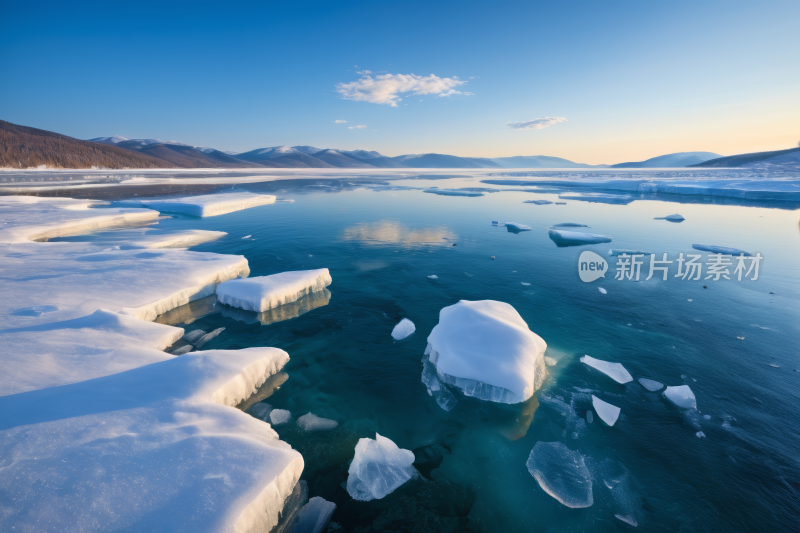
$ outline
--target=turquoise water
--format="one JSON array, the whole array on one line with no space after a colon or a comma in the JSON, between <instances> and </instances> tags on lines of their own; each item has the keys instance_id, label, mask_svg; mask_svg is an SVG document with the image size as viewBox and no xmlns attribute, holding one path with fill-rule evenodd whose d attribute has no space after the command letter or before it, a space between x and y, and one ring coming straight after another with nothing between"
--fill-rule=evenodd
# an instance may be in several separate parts
<instances>
[{"instance_id":1,"label":"turquoise water","mask_svg":"<svg viewBox=\"0 0 800 533\"><path fill-rule=\"evenodd\" d=\"M796 529L800 515L800 441L798 333L800 285L798 211L761 206L687 204L650 200L621 205L566 201L566 205L521 203L533 199L559 201L556 194L503 191L476 197L443 196L412 190L356 188L339 192L317 192L310 188L278 195L296 200L206 219L181 216L160 222L160 230L199 229L226 231L229 236L193 249L248 257L252 276L327 266L333 278L330 301L298 317L266 325L231 310L220 310L180 324L188 330L227 328L202 349L235 349L276 345L290 354L285 383L265 401L298 417L308 412L340 422L330 432L302 433L294 423L275 427L279 435L304 455L309 496L321 496L338 504L333 520L346 531L618 531L633 527L616 516L633 518L641 531L786 531ZM528 402L513 407L463 398L447 413L430 397L420 379L427 336L438 321L439 310L460 300L492 299L510 303L548 346L547 355L556 360L542 389ZM670 254L691 253L694 242L734 247L763 255L758 281L684 281L674 277L637 282L614 280L611 247ZM343 486L358 437L374 437L376 431L415 453L421 476L382 500L365 503L351 500ZM542 490L525 465L537 441L558 441L583 454L593 477L594 505L584 509L568 509ZM622 387L590 371L578 360L583 355L622 363L635 378L650 378L669 385L690 385L697 398L699 417L688 418L634 381ZM547 237L549 225L573 221L614 240L607 244L559 248ZM622 416L613 428L584 423L589 393L622 407ZM608 259L612 274L591 284L578 278L578 255L589 249ZM392 186L483 187L477 180L395 181ZM398 343L389 336L393 326L405 316L416 324L416 334ZM525 223L533 230L516 234L491 224L491 220ZM653 218L680 212L687 221L677 224ZM562 405L571 405L573 416L565 416Z\"/></svg>"}]
</instances>

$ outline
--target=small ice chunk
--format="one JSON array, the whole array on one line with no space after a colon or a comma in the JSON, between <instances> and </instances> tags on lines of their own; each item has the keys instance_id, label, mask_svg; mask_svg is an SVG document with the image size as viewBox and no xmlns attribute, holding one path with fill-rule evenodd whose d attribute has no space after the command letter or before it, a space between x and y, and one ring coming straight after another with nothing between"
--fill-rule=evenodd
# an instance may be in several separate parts
<instances>
[{"instance_id":1,"label":"small ice chunk","mask_svg":"<svg viewBox=\"0 0 800 533\"><path fill-rule=\"evenodd\" d=\"M199 349L205 344L217 336L225 330L225 327L220 327L204 335L198 340L194 344L195 347Z\"/></svg>"},{"instance_id":2,"label":"small ice chunk","mask_svg":"<svg viewBox=\"0 0 800 533\"><path fill-rule=\"evenodd\" d=\"M551 357L547 356L544 356L544 360L546 365L549 366L555 366L557 363L557 361Z\"/></svg>"},{"instance_id":3,"label":"small ice chunk","mask_svg":"<svg viewBox=\"0 0 800 533\"><path fill-rule=\"evenodd\" d=\"M681 386L667 387L663 394L669 400L677 407L681 409L695 409L697 408L695 395L688 385L683 385Z\"/></svg>"},{"instance_id":4,"label":"small ice chunk","mask_svg":"<svg viewBox=\"0 0 800 533\"><path fill-rule=\"evenodd\" d=\"M649 379L645 378L639 378L638 381L644 388L651 392L657 391L663 388L664 386L663 384L654 380Z\"/></svg>"},{"instance_id":5,"label":"small ice chunk","mask_svg":"<svg viewBox=\"0 0 800 533\"><path fill-rule=\"evenodd\" d=\"M741 255L750 256L752 255L750 253L739 249L714 245L692 244L692 248L702 251L706 251L715 254L721 254L737 256Z\"/></svg>"},{"instance_id":6,"label":"small ice chunk","mask_svg":"<svg viewBox=\"0 0 800 533\"><path fill-rule=\"evenodd\" d=\"M492 221L492 225L495 226L500 227L504 227L505 225L506 224L496 221Z\"/></svg>"},{"instance_id":7,"label":"small ice chunk","mask_svg":"<svg viewBox=\"0 0 800 533\"><path fill-rule=\"evenodd\" d=\"M521 282L521 285L526 286L530 286L531 284L527 282Z\"/></svg>"},{"instance_id":8,"label":"small ice chunk","mask_svg":"<svg viewBox=\"0 0 800 533\"><path fill-rule=\"evenodd\" d=\"M602 420L609 426L613 426L618 419L621 409L600 399L593 395L592 396L592 403L594 408L601 420Z\"/></svg>"},{"instance_id":9,"label":"small ice chunk","mask_svg":"<svg viewBox=\"0 0 800 533\"><path fill-rule=\"evenodd\" d=\"M280 425L286 423L291 419L291 415L290 411L282 409L273 409L269 414L269 420L272 425Z\"/></svg>"},{"instance_id":10,"label":"small ice chunk","mask_svg":"<svg viewBox=\"0 0 800 533\"><path fill-rule=\"evenodd\" d=\"M438 276L436 275L428 275L430 276L426 276L430 279L438 279Z\"/></svg>"},{"instance_id":11,"label":"small ice chunk","mask_svg":"<svg viewBox=\"0 0 800 533\"><path fill-rule=\"evenodd\" d=\"M590 356L586 355L580 358L580 361L589 366L607 375L620 384L625 384L633 380L632 377L622 364L609 362L593 358Z\"/></svg>"},{"instance_id":12,"label":"small ice chunk","mask_svg":"<svg viewBox=\"0 0 800 533\"><path fill-rule=\"evenodd\" d=\"M703 431L698 431L696 434L697 437L700 438L706 438L706 436Z\"/></svg>"},{"instance_id":13,"label":"small ice chunk","mask_svg":"<svg viewBox=\"0 0 800 533\"><path fill-rule=\"evenodd\" d=\"M242 240L247 239L252 237L252 235L245 235L247 236L243 236L242 239Z\"/></svg>"},{"instance_id":14,"label":"small ice chunk","mask_svg":"<svg viewBox=\"0 0 800 533\"><path fill-rule=\"evenodd\" d=\"M376 439L361 438L356 445L354 458L348 470L349 475L346 487L350 496L359 501L367 501L383 498L417 475L417 471L412 465L415 459L414 453L409 450L399 448L393 441L376 433Z\"/></svg>"},{"instance_id":15,"label":"small ice chunk","mask_svg":"<svg viewBox=\"0 0 800 533\"><path fill-rule=\"evenodd\" d=\"M607 294L607 290L601 287L598 287L598 291L603 294Z\"/></svg>"},{"instance_id":16,"label":"small ice chunk","mask_svg":"<svg viewBox=\"0 0 800 533\"><path fill-rule=\"evenodd\" d=\"M273 407L270 404L262 402L257 402L245 411L252 416L261 420L266 421L270 421L269 414L273 411Z\"/></svg>"},{"instance_id":17,"label":"small ice chunk","mask_svg":"<svg viewBox=\"0 0 800 533\"><path fill-rule=\"evenodd\" d=\"M693 302L693 299L687 299L688 302Z\"/></svg>"},{"instance_id":18,"label":"small ice chunk","mask_svg":"<svg viewBox=\"0 0 800 533\"><path fill-rule=\"evenodd\" d=\"M585 508L593 505L592 484L591 476L583 457L579 452L570 450L561 442L546 442L538 441L532 450L527 461L526 465L530 473L537 481L544 491L564 505L571 508Z\"/></svg>"},{"instance_id":19,"label":"small ice chunk","mask_svg":"<svg viewBox=\"0 0 800 533\"><path fill-rule=\"evenodd\" d=\"M331 430L337 427L339 423L334 420L322 418L317 416L312 413L308 413L302 416L297 419L297 424L305 431L324 431Z\"/></svg>"},{"instance_id":20,"label":"small ice chunk","mask_svg":"<svg viewBox=\"0 0 800 533\"><path fill-rule=\"evenodd\" d=\"M593 418L594 420L593 413L591 410L587 410L586 417L586 419L589 424L593 423Z\"/></svg>"},{"instance_id":21,"label":"small ice chunk","mask_svg":"<svg viewBox=\"0 0 800 533\"><path fill-rule=\"evenodd\" d=\"M666 220L672 222L681 222L685 220L685 219L682 215L678 214L673 214L665 217L657 217L654 219L659 220Z\"/></svg>"},{"instance_id":22,"label":"small ice chunk","mask_svg":"<svg viewBox=\"0 0 800 533\"><path fill-rule=\"evenodd\" d=\"M313 292L320 291L331 284L332 280L327 268L322 269L284 272L267 276L234 279L221 283L217 288L217 295L220 302L229 305L250 311L263 312L287 303L293 302L304 296Z\"/></svg>"},{"instance_id":23,"label":"small ice chunk","mask_svg":"<svg viewBox=\"0 0 800 533\"><path fill-rule=\"evenodd\" d=\"M593 244L610 242L613 240L604 235L564 230L549 229L548 232L550 239L557 243L574 244Z\"/></svg>"},{"instance_id":24,"label":"small ice chunk","mask_svg":"<svg viewBox=\"0 0 800 533\"><path fill-rule=\"evenodd\" d=\"M526 225L514 222L505 222L505 226L510 229L512 229L518 231L531 231L531 227Z\"/></svg>"},{"instance_id":25,"label":"small ice chunk","mask_svg":"<svg viewBox=\"0 0 800 533\"><path fill-rule=\"evenodd\" d=\"M559 223L552 226L553 228L568 227L591 227L589 226L584 224L574 223L569 222L567 223Z\"/></svg>"},{"instance_id":26,"label":"small ice chunk","mask_svg":"<svg viewBox=\"0 0 800 533\"><path fill-rule=\"evenodd\" d=\"M543 205L552 204L552 202L547 200L525 200L527 201L523 201L523 203L529 203L539 205Z\"/></svg>"},{"instance_id":27,"label":"small ice chunk","mask_svg":"<svg viewBox=\"0 0 800 533\"><path fill-rule=\"evenodd\" d=\"M325 531L337 506L335 504L317 496L309 499L308 503L303 506L298 513L294 523L288 533L321 533Z\"/></svg>"},{"instance_id":28,"label":"small ice chunk","mask_svg":"<svg viewBox=\"0 0 800 533\"><path fill-rule=\"evenodd\" d=\"M401 340L406 338L415 332L415 326L413 322L406 318L403 318L393 329L391 335L395 340Z\"/></svg>"},{"instance_id":29,"label":"small ice chunk","mask_svg":"<svg viewBox=\"0 0 800 533\"><path fill-rule=\"evenodd\" d=\"M628 255L632 256L635 255L652 255L648 252L634 250L618 249L610 249L608 253L609 256L613 256Z\"/></svg>"},{"instance_id":30,"label":"small ice chunk","mask_svg":"<svg viewBox=\"0 0 800 533\"><path fill-rule=\"evenodd\" d=\"M206 334L205 330L197 329L191 331L183 336L181 340L182 340L188 343L193 344Z\"/></svg>"},{"instance_id":31,"label":"small ice chunk","mask_svg":"<svg viewBox=\"0 0 800 533\"><path fill-rule=\"evenodd\" d=\"M711 415L707 415L707 414L702 417L706 420L710 420L712 418Z\"/></svg>"},{"instance_id":32,"label":"small ice chunk","mask_svg":"<svg viewBox=\"0 0 800 533\"><path fill-rule=\"evenodd\" d=\"M194 348L192 345L188 344L186 345L181 347L177 349L172 352L172 355L178 356L183 355L189 352Z\"/></svg>"}]
</instances>

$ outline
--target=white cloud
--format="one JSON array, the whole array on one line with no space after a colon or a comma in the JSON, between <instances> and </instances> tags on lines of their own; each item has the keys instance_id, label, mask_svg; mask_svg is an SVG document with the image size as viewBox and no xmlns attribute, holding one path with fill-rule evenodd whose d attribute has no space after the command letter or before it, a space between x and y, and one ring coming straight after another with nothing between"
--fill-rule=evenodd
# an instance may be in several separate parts
<instances>
[{"instance_id":1,"label":"white cloud","mask_svg":"<svg viewBox=\"0 0 800 533\"><path fill-rule=\"evenodd\" d=\"M522 122L508 122L506 125L514 129L524 130L533 129L542 129L554 125L554 124L567 121L567 119L563 117L544 117Z\"/></svg>"},{"instance_id":2,"label":"white cloud","mask_svg":"<svg viewBox=\"0 0 800 533\"><path fill-rule=\"evenodd\" d=\"M347 121L345 120L335 120L334 123L339 124L347 123Z\"/></svg>"},{"instance_id":3,"label":"white cloud","mask_svg":"<svg viewBox=\"0 0 800 533\"><path fill-rule=\"evenodd\" d=\"M355 125L357 126L351 126L347 128L349 129L364 129L368 127L365 125Z\"/></svg>"},{"instance_id":4,"label":"white cloud","mask_svg":"<svg viewBox=\"0 0 800 533\"><path fill-rule=\"evenodd\" d=\"M441 78L432 74L428 76L420 76L413 74L382 74L374 77L364 74L359 80L347 83L340 83L336 85L336 90L343 99L389 105L396 108L402 99L399 95L409 93L415 95L433 95L440 97L455 95L472 95L472 93L459 91L454 88L468 83L456 77L448 78Z\"/></svg>"},{"instance_id":5,"label":"white cloud","mask_svg":"<svg viewBox=\"0 0 800 533\"><path fill-rule=\"evenodd\" d=\"M360 70L362 71L357 71L356 73L363 76L365 75L369 75L373 73L371 70Z\"/></svg>"}]
</instances>

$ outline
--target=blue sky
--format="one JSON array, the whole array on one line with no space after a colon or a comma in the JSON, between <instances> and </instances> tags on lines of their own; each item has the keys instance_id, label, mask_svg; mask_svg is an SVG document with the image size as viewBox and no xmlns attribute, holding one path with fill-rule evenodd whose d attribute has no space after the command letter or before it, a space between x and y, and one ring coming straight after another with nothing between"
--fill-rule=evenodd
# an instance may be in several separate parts
<instances>
[{"instance_id":1,"label":"blue sky","mask_svg":"<svg viewBox=\"0 0 800 533\"><path fill-rule=\"evenodd\" d=\"M265 146L305 144L346 149L365 148L391 155L431 152L490 157L543 154L594 164L638 160L676 151L710 151L727 154L792 147L800 140L800 70L798 61L800 6L799 2L368 2L150 3L61 3L4 2L0 10L0 61L5 75L0 87L0 119L82 138L112 135L168 139L240 152ZM546 118L539 129L512 126Z\"/></svg>"}]
</instances>

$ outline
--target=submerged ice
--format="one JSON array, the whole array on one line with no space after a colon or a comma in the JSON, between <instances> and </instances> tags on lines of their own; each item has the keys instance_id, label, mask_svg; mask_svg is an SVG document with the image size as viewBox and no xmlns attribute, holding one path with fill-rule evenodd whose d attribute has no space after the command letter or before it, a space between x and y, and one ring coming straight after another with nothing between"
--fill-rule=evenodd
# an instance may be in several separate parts
<instances>
[{"instance_id":1,"label":"submerged ice","mask_svg":"<svg viewBox=\"0 0 800 533\"><path fill-rule=\"evenodd\" d=\"M391 440L376 433L376 439L361 438L356 445L354 458L348 470L347 491L355 500L366 501L383 498L417 475L417 471L412 465L415 459L413 452L400 448Z\"/></svg>"},{"instance_id":2,"label":"submerged ice","mask_svg":"<svg viewBox=\"0 0 800 533\"><path fill-rule=\"evenodd\" d=\"M536 480L544 491L564 505L571 508L585 508L593 505L592 481L590 473L581 454L566 447L562 442L540 442L536 443L530 454L526 464L529 472Z\"/></svg>"}]
</instances>

